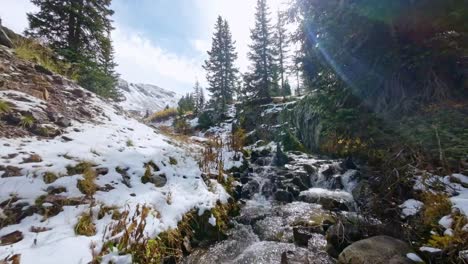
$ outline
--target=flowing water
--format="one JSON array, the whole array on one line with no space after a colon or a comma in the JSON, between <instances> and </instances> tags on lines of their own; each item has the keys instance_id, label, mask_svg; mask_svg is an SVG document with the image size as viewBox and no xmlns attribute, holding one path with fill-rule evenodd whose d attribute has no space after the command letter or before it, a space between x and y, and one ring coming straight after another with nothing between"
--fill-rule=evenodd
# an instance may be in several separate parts
<instances>
[{"instance_id":1,"label":"flowing water","mask_svg":"<svg viewBox=\"0 0 468 264\"><path fill-rule=\"evenodd\" d=\"M187 264L238 263L263 263L267 264L276 263L335 263L325 250L326 245L325 232L337 215L355 215L356 206L350 193L353 187L353 180L356 176L357 171L343 169L338 161L322 159L300 153L288 153L289 161L284 167L278 168L272 165L272 154L262 155L251 160L251 167L244 173L236 175L243 184L239 192L243 204L240 215L233 219L233 228L229 230L227 239L216 244L206 249L197 249L183 261Z\"/></svg>"}]
</instances>

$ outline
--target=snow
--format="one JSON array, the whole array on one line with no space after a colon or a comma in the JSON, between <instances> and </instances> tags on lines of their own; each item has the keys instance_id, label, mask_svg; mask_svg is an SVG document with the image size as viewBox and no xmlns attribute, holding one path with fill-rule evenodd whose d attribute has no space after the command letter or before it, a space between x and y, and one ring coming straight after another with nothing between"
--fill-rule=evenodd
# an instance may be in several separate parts
<instances>
[{"instance_id":1,"label":"snow","mask_svg":"<svg viewBox=\"0 0 468 264\"><path fill-rule=\"evenodd\" d=\"M443 251L440 249L431 247L427 247L423 246L424 247L420 247L420 251L422 252L437 253Z\"/></svg>"},{"instance_id":2,"label":"snow","mask_svg":"<svg viewBox=\"0 0 468 264\"><path fill-rule=\"evenodd\" d=\"M200 169L188 146L182 148L165 136L158 134L151 128L133 119L116 113L112 105L105 103L96 97L92 97L88 103L101 109L103 114L92 121L85 123L73 122L73 126L65 130L63 135L74 140L68 142L58 137L53 139L27 138L10 139L0 138L0 165L21 167L21 177L0 178L0 203L14 196L19 199L16 203L28 203L33 205L37 197L47 194L47 187L66 187L67 191L59 195L70 198L84 196L77 187L77 180L82 179L82 175L67 176L67 166L73 166L84 160L109 169L108 174L99 176L95 182L100 186L111 185L114 189L107 192L99 191L94 195L95 205L91 210L96 218L100 205L119 207L120 211L128 210L132 216L138 205L145 205L160 213L160 218L148 217L145 234L152 237L169 228L176 228L184 214L195 208L201 213L214 207L218 200L225 203L229 197L225 190L215 181L211 182L212 188L208 188L202 178ZM107 238L104 234L107 228L114 220L107 216L99 220L93 218L97 231L96 235L89 237L75 235L74 228L81 214L90 210L90 205L64 206L62 212L55 216L44 219L42 215L35 214L24 219L18 224L7 226L0 230L0 237L17 230L23 233L24 239L12 245L0 247L0 260L17 253L21 254L22 263L89 263L92 259L91 244L98 253ZM167 184L159 189L150 183L142 184L140 177L145 173L145 163L152 161L160 168L159 175L164 174L167 178ZM122 176L114 168L128 168L130 188L122 183ZM51 184L46 184L42 177L45 172L55 173L61 177ZM39 154L43 161L39 163L23 163L23 159L28 157L32 154ZM107 260L116 263L128 263L128 258L116 255L109 255ZM48 232L34 233L30 231L31 226L49 228ZM36 98L33 103L37 106L46 103ZM170 165L170 158L177 159L177 165ZM9 154L19 154L14 159L5 158ZM171 202L166 202L170 194ZM33 111L42 111L40 107ZM21 93L22 98L28 96ZM20 107L30 107L25 104Z\"/></svg>"},{"instance_id":3,"label":"snow","mask_svg":"<svg viewBox=\"0 0 468 264\"><path fill-rule=\"evenodd\" d=\"M212 215L211 216L209 219L209 223L213 226L216 226L216 221L217 221L215 217Z\"/></svg>"},{"instance_id":4,"label":"snow","mask_svg":"<svg viewBox=\"0 0 468 264\"><path fill-rule=\"evenodd\" d=\"M414 262L420 263L424 263L424 262L419 256L414 253L408 253L406 256L406 257Z\"/></svg>"},{"instance_id":5,"label":"snow","mask_svg":"<svg viewBox=\"0 0 468 264\"><path fill-rule=\"evenodd\" d=\"M417 214L420 211L424 204L420 201L413 199L409 199L399 206L402 210L401 216L403 217L401 218L406 218L409 216L413 216Z\"/></svg>"},{"instance_id":6,"label":"snow","mask_svg":"<svg viewBox=\"0 0 468 264\"><path fill-rule=\"evenodd\" d=\"M138 84L128 83L127 81L120 79L117 87L122 94L125 100L119 103L119 104L123 109L128 111L137 112L144 115L148 109L150 112L155 112L159 111L163 109L167 106L172 107L176 106L180 96L174 92L166 90L157 86L148 84Z\"/></svg>"},{"instance_id":7,"label":"snow","mask_svg":"<svg viewBox=\"0 0 468 264\"><path fill-rule=\"evenodd\" d=\"M440 219L438 223L446 229L448 229L452 227L453 221L453 220L450 215L446 216L445 216Z\"/></svg>"}]
</instances>

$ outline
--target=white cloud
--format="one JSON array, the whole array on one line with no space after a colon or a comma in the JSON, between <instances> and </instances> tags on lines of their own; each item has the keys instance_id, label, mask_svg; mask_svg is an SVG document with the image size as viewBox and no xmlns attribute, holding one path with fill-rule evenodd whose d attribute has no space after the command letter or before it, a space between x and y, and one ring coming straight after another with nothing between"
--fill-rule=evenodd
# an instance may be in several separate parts
<instances>
[{"instance_id":1,"label":"white cloud","mask_svg":"<svg viewBox=\"0 0 468 264\"><path fill-rule=\"evenodd\" d=\"M204 74L201 71L201 62L195 59L184 57L163 49L153 42L146 36L140 33L136 33L132 30L128 30L118 24L115 31L112 34L116 55L116 60L119 65L116 70L123 75L122 77L132 82L140 82L153 83L168 89L173 89L179 92L184 92L192 88L195 79Z\"/></svg>"},{"instance_id":2,"label":"white cloud","mask_svg":"<svg viewBox=\"0 0 468 264\"><path fill-rule=\"evenodd\" d=\"M0 11L0 17L2 20L2 25L8 27L16 32L21 33L27 28L28 24L26 13L34 11L38 9L28 0L2 0Z\"/></svg>"}]
</instances>

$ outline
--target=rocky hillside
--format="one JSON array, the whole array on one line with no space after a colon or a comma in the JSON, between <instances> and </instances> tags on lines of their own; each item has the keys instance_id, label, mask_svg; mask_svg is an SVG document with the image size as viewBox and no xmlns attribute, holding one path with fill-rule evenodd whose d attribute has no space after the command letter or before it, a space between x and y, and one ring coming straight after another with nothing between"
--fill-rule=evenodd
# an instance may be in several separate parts
<instances>
[{"instance_id":1,"label":"rocky hillside","mask_svg":"<svg viewBox=\"0 0 468 264\"><path fill-rule=\"evenodd\" d=\"M123 258L125 263L131 262L131 245L127 244L129 238L133 243L141 242L143 237L153 237L170 228L175 228L184 215L195 208L201 213L210 211L218 201L227 202L228 195L215 180L203 179L197 161L188 153L197 153L197 147L186 142L182 149L177 142L127 116L116 106L83 89L71 81L53 73L34 63L18 59L12 50L0 45L0 263L88 263L98 259L105 263L116 263ZM112 253L114 243L119 245L120 255ZM138 229L126 228L139 219ZM130 85L130 90L138 89ZM216 221L212 216L211 222Z\"/></svg>"},{"instance_id":2,"label":"rocky hillside","mask_svg":"<svg viewBox=\"0 0 468 264\"><path fill-rule=\"evenodd\" d=\"M118 84L118 88L121 93L124 100L118 104L122 107L122 108L133 113L140 115L145 115L148 110L151 114L152 113L159 111L163 109L167 106L172 107L176 105L180 97L179 95L171 91L166 90L157 86L149 84L138 84L130 83L124 80L120 79Z\"/></svg>"}]
</instances>

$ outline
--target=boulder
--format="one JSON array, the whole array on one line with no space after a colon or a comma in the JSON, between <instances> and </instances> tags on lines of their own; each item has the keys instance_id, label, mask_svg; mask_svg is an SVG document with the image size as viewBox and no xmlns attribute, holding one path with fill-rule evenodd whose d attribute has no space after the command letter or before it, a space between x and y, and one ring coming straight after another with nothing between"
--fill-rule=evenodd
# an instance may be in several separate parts
<instances>
[{"instance_id":1,"label":"boulder","mask_svg":"<svg viewBox=\"0 0 468 264\"><path fill-rule=\"evenodd\" d=\"M293 195L289 192L284 190L280 190L275 193L275 200L282 202L289 203L291 203L294 199Z\"/></svg>"},{"instance_id":2,"label":"boulder","mask_svg":"<svg viewBox=\"0 0 468 264\"><path fill-rule=\"evenodd\" d=\"M242 187L241 197L244 199L248 199L252 198L255 194L259 192L260 186L260 185L256 180L252 180L250 181Z\"/></svg>"},{"instance_id":3,"label":"boulder","mask_svg":"<svg viewBox=\"0 0 468 264\"><path fill-rule=\"evenodd\" d=\"M320 204L324 209L331 210L335 210L348 211L354 207L354 203L353 198L349 193L342 191L332 191L324 189L318 188L312 188L308 190L301 192L298 199L303 202Z\"/></svg>"},{"instance_id":4,"label":"boulder","mask_svg":"<svg viewBox=\"0 0 468 264\"><path fill-rule=\"evenodd\" d=\"M405 258L406 254L412 252L412 251L408 244L403 241L387 236L377 236L362 240L361 240L352 244L343 250L338 259L338 264L384 264L391 263L395 264L400 263L408 263Z\"/></svg>"}]
</instances>

